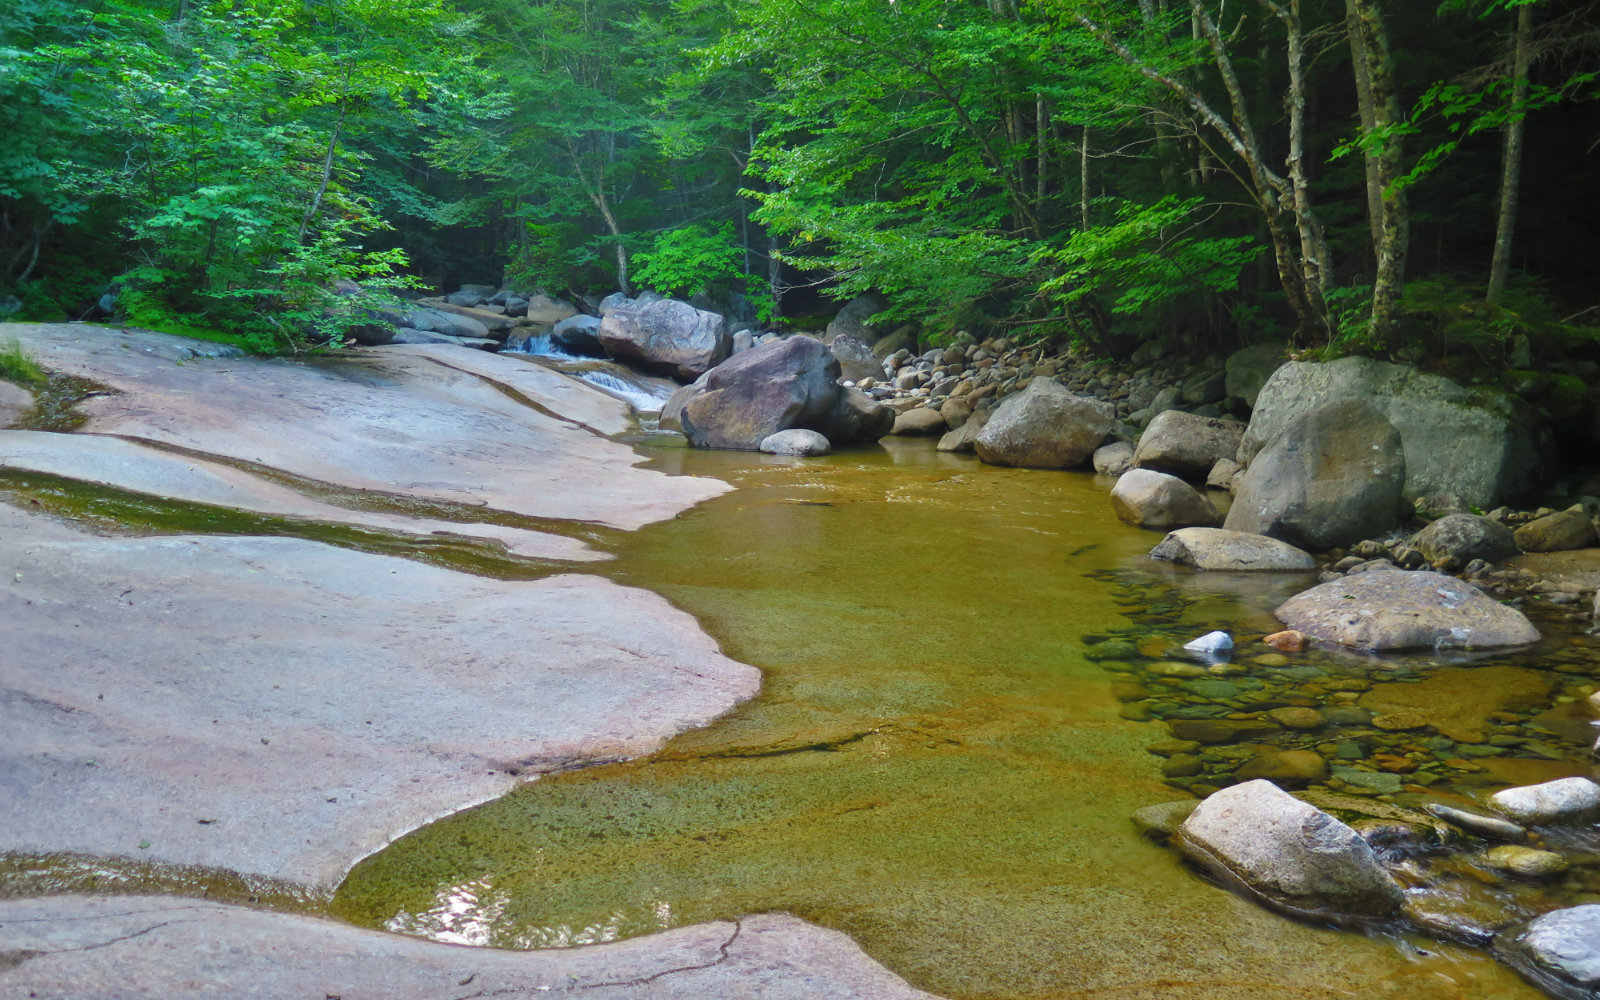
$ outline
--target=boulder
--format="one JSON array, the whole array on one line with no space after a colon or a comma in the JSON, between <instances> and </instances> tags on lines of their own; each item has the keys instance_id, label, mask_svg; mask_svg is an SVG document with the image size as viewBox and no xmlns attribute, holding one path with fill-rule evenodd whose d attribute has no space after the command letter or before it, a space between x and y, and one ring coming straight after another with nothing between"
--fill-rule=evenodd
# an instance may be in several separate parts
<instances>
[{"instance_id":1,"label":"boulder","mask_svg":"<svg viewBox=\"0 0 1600 1000\"><path fill-rule=\"evenodd\" d=\"M580 315L573 305L565 301L553 298L544 294L535 294L528 297L526 307L518 313L529 323L541 326L554 326L565 320Z\"/></svg>"},{"instance_id":2,"label":"boulder","mask_svg":"<svg viewBox=\"0 0 1600 1000\"><path fill-rule=\"evenodd\" d=\"M489 336L502 340L517 323L502 313L489 309L459 306L445 299L421 299L419 304L434 311L450 315L460 320L469 320L483 325Z\"/></svg>"},{"instance_id":3,"label":"boulder","mask_svg":"<svg viewBox=\"0 0 1600 1000\"><path fill-rule=\"evenodd\" d=\"M918 330L914 324L902 324L873 344L874 355L881 359L886 359L901 350L914 350L916 346Z\"/></svg>"},{"instance_id":4,"label":"boulder","mask_svg":"<svg viewBox=\"0 0 1600 1000\"><path fill-rule=\"evenodd\" d=\"M1231 458L1236 455L1246 425L1235 421L1204 417L1178 410L1169 410L1155 415L1141 438L1133 460L1134 467L1152 469L1191 480L1203 480L1220 459Z\"/></svg>"},{"instance_id":5,"label":"boulder","mask_svg":"<svg viewBox=\"0 0 1600 1000\"><path fill-rule=\"evenodd\" d=\"M576 314L561 319L554 324L551 333L552 341L558 344L569 353L593 356L603 356L605 352L599 338L600 318L583 314Z\"/></svg>"},{"instance_id":6,"label":"boulder","mask_svg":"<svg viewBox=\"0 0 1600 1000\"><path fill-rule=\"evenodd\" d=\"M500 342L487 338L469 338L452 336L445 334L399 327L388 340L387 344L402 345L439 344L470 347L488 350L497 350Z\"/></svg>"},{"instance_id":7,"label":"boulder","mask_svg":"<svg viewBox=\"0 0 1600 1000\"><path fill-rule=\"evenodd\" d=\"M1096 473L1104 475L1120 476L1132 466L1135 449L1130 443L1122 441L1114 441L1099 448L1093 453L1092 464Z\"/></svg>"},{"instance_id":8,"label":"boulder","mask_svg":"<svg viewBox=\"0 0 1600 1000\"><path fill-rule=\"evenodd\" d=\"M945 419L939 411L924 407L918 407L899 414L892 425L891 434L907 436L919 436L942 435L948 430Z\"/></svg>"},{"instance_id":9,"label":"boulder","mask_svg":"<svg viewBox=\"0 0 1600 1000\"><path fill-rule=\"evenodd\" d=\"M608 357L672 376L682 382L689 382L723 362L731 354L731 338L721 315L702 311L677 300L664 299L641 305L642 297L631 304L615 304L603 315L597 336ZM759 441L758 437L749 445L752 450Z\"/></svg>"},{"instance_id":10,"label":"boulder","mask_svg":"<svg viewBox=\"0 0 1600 1000\"><path fill-rule=\"evenodd\" d=\"M701 380L676 392L663 409L662 426L676 424L695 447L758 450L762 441L777 431L800 427L815 430L835 446L877 440L892 429L895 413L859 391L838 385L838 362L820 341L805 335L767 342L737 355L708 372Z\"/></svg>"},{"instance_id":11,"label":"boulder","mask_svg":"<svg viewBox=\"0 0 1600 1000\"><path fill-rule=\"evenodd\" d=\"M1172 532L1149 553L1152 558L1211 571L1253 571L1304 572L1316 570L1315 560L1307 553L1284 542L1265 536L1210 527L1187 527Z\"/></svg>"},{"instance_id":12,"label":"boulder","mask_svg":"<svg viewBox=\"0 0 1600 1000\"><path fill-rule=\"evenodd\" d=\"M1600 905L1591 903L1548 912L1501 933L1495 941L1495 952L1549 995L1565 998L1593 998L1600 989Z\"/></svg>"},{"instance_id":13,"label":"boulder","mask_svg":"<svg viewBox=\"0 0 1600 1000\"><path fill-rule=\"evenodd\" d=\"M705 391L706 376L703 375L694 382L680 387L671 395L663 406L658 421L659 429L683 432L681 420L682 411L689 401Z\"/></svg>"},{"instance_id":14,"label":"boulder","mask_svg":"<svg viewBox=\"0 0 1600 1000\"><path fill-rule=\"evenodd\" d=\"M896 418L896 412L857 389L840 387L832 404L816 423L815 428L837 446L874 442L891 432Z\"/></svg>"},{"instance_id":15,"label":"boulder","mask_svg":"<svg viewBox=\"0 0 1600 1000\"><path fill-rule=\"evenodd\" d=\"M880 379L884 377L883 362L876 356L866 342L854 335L844 334L832 338L828 343L829 348L841 365L841 379L857 382L865 378Z\"/></svg>"},{"instance_id":16,"label":"boulder","mask_svg":"<svg viewBox=\"0 0 1600 1000\"><path fill-rule=\"evenodd\" d=\"M1231 458L1219 458L1206 477L1205 486L1231 492L1236 489L1238 479L1244 468Z\"/></svg>"},{"instance_id":17,"label":"boulder","mask_svg":"<svg viewBox=\"0 0 1600 1000\"><path fill-rule=\"evenodd\" d=\"M1133 469L1121 476L1111 492L1112 506L1118 518L1135 526L1160 529L1196 525L1215 525L1221 518L1207 498L1177 477L1144 469Z\"/></svg>"},{"instance_id":18,"label":"boulder","mask_svg":"<svg viewBox=\"0 0 1600 1000\"><path fill-rule=\"evenodd\" d=\"M1486 517L1463 513L1446 515L1431 523L1411 539L1409 544L1420 552L1430 566L1448 572L1458 570L1477 558L1493 564L1517 554L1517 543L1510 529Z\"/></svg>"},{"instance_id":19,"label":"boulder","mask_svg":"<svg viewBox=\"0 0 1600 1000\"><path fill-rule=\"evenodd\" d=\"M1115 424L1114 408L1110 404L1074 394L1051 378L1035 378L1024 391L1012 394L1002 401L975 440L975 450L982 461L994 465L1049 468L1071 468L1084 464L1104 440Z\"/></svg>"},{"instance_id":20,"label":"boulder","mask_svg":"<svg viewBox=\"0 0 1600 1000\"><path fill-rule=\"evenodd\" d=\"M1514 534L1515 544L1525 552L1544 552L1565 551L1593 546L1596 540L1596 532L1589 514L1582 505L1575 505L1568 509L1539 518L1517 529Z\"/></svg>"},{"instance_id":21,"label":"boulder","mask_svg":"<svg viewBox=\"0 0 1600 1000\"><path fill-rule=\"evenodd\" d=\"M1347 399L1304 411L1288 422L1253 460L1241 478L1224 527L1233 530L1269 535L1313 551L1322 551L1382 534L1398 524L1407 464L1399 434L1382 413L1358 399Z\"/></svg>"},{"instance_id":22,"label":"boulder","mask_svg":"<svg viewBox=\"0 0 1600 1000\"><path fill-rule=\"evenodd\" d=\"M1600 816L1600 785L1585 777L1568 777L1538 784L1505 789L1490 796L1490 803L1499 811L1517 822L1528 825L1563 824L1584 822Z\"/></svg>"},{"instance_id":23,"label":"boulder","mask_svg":"<svg viewBox=\"0 0 1600 1000\"><path fill-rule=\"evenodd\" d=\"M993 412L992 410L981 410L973 413L960 427L953 429L942 436L935 449L942 452L971 453L975 451L975 439Z\"/></svg>"},{"instance_id":24,"label":"boulder","mask_svg":"<svg viewBox=\"0 0 1600 1000\"><path fill-rule=\"evenodd\" d=\"M831 450L831 445L827 438L815 431L802 428L792 428L777 432L763 439L759 445L759 451L769 454L793 456L804 456L827 455Z\"/></svg>"},{"instance_id":25,"label":"boulder","mask_svg":"<svg viewBox=\"0 0 1600 1000\"><path fill-rule=\"evenodd\" d=\"M1536 414L1517 397L1495 391L1465 388L1447 379L1410 368L1360 357L1350 357L1327 363L1290 362L1277 369L1262 389L1239 450L1239 461L1246 464L1298 416L1333 401L1361 399L1382 413L1398 431L1408 458L1404 494L1409 499L1443 493L1457 494L1465 504L1488 510L1532 487L1545 431Z\"/></svg>"},{"instance_id":26,"label":"boulder","mask_svg":"<svg viewBox=\"0 0 1600 1000\"><path fill-rule=\"evenodd\" d=\"M1539 631L1518 611L1495 601L1465 581L1433 572L1390 571L1356 574L1325 583L1292 597L1273 613L1289 627L1310 636L1367 651L1419 649L1484 649L1524 645L1539 640Z\"/></svg>"},{"instance_id":27,"label":"boulder","mask_svg":"<svg viewBox=\"0 0 1600 1000\"><path fill-rule=\"evenodd\" d=\"M1255 407L1262 388L1270 377L1288 359L1284 344L1261 344L1244 348L1229 356L1225 363L1225 386L1227 395L1242 399L1247 406Z\"/></svg>"},{"instance_id":28,"label":"boulder","mask_svg":"<svg viewBox=\"0 0 1600 1000\"><path fill-rule=\"evenodd\" d=\"M1180 827L1173 840L1180 850L1225 883L1273 907L1298 917L1344 924L1387 918L1397 911L1402 899L1401 887L1386 872L1365 839L1334 817L1293 797L1269 781L1258 778L1212 793Z\"/></svg>"},{"instance_id":29,"label":"boulder","mask_svg":"<svg viewBox=\"0 0 1600 1000\"><path fill-rule=\"evenodd\" d=\"M889 304L885 297L877 293L868 293L854 298L841 309L829 323L826 329L824 339L830 346L839 336L846 336L868 345L878 342L879 335L869 322L875 315L887 309Z\"/></svg>"},{"instance_id":30,"label":"boulder","mask_svg":"<svg viewBox=\"0 0 1600 1000\"><path fill-rule=\"evenodd\" d=\"M475 317L462 315L440 308L413 306L401 312L396 322L396 326L460 337L480 339L489 337L490 327Z\"/></svg>"}]
</instances>

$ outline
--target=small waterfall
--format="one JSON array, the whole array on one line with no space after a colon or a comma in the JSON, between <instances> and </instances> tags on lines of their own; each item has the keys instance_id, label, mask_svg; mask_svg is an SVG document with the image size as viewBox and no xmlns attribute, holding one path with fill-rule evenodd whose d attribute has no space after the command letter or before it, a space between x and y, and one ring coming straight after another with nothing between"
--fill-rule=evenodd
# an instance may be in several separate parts
<instances>
[{"instance_id":1,"label":"small waterfall","mask_svg":"<svg viewBox=\"0 0 1600 1000\"><path fill-rule=\"evenodd\" d=\"M574 358L579 356L568 352L563 344L555 340L552 333L531 334L524 339L506 348L507 352L527 354L535 356L559 358Z\"/></svg>"},{"instance_id":2,"label":"small waterfall","mask_svg":"<svg viewBox=\"0 0 1600 1000\"><path fill-rule=\"evenodd\" d=\"M608 372L596 371L589 371L579 374L580 378L606 391L623 399L642 412L659 412L671 394L663 388L646 384L633 384Z\"/></svg>"}]
</instances>

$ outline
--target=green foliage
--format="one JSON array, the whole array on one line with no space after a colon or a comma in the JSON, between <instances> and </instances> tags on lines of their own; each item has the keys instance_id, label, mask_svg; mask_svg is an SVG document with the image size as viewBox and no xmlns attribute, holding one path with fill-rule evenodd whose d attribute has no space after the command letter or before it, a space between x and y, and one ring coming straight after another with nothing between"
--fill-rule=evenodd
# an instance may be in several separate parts
<instances>
[{"instance_id":1,"label":"green foliage","mask_svg":"<svg viewBox=\"0 0 1600 1000\"><path fill-rule=\"evenodd\" d=\"M668 295L687 297L716 288L726 289L739 274L743 251L735 240L731 224L724 223L719 226L691 225L665 231L656 236L649 250L635 254L635 280L639 285Z\"/></svg>"},{"instance_id":2,"label":"green foliage","mask_svg":"<svg viewBox=\"0 0 1600 1000\"><path fill-rule=\"evenodd\" d=\"M1069 308L1091 296L1109 298L1112 313L1134 316L1186 295L1223 293L1237 289L1239 274L1263 252L1250 236L1206 237L1198 235L1204 220L1197 217L1205 204L1202 198L1181 199L1169 196L1151 205L1122 204L1116 207L1117 222L1074 232L1059 249L1041 250L1039 259L1057 271L1057 276L1043 283L1039 290Z\"/></svg>"},{"instance_id":3,"label":"green foliage","mask_svg":"<svg viewBox=\"0 0 1600 1000\"><path fill-rule=\"evenodd\" d=\"M0 343L0 378L27 386L41 386L47 382L46 372L14 341Z\"/></svg>"}]
</instances>

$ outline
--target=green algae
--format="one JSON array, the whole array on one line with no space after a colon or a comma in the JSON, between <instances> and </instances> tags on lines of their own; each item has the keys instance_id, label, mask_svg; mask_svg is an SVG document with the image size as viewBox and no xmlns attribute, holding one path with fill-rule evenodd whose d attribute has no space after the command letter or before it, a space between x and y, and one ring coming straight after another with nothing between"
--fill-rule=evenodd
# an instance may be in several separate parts
<instances>
[{"instance_id":1,"label":"green algae","mask_svg":"<svg viewBox=\"0 0 1600 1000\"><path fill-rule=\"evenodd\" d=\"M1135 808L1176 797L1143 747L1161 732L1120 718L1103 670L1085 658L1083 637L1125 627L1128 613L1201 630L1263 613L1219 598L1152 608L1108 582L1157 540L1110 518L1103 486L1085 474L987 468L918 443L891 442L889 448L810 461L660 449L656 465L735 481L742 488L626 540L606 576L657 591L697 617L730 655L763 668L764 692L709 728L682 735L652 758L546 777L514 794L418 830L360 864L336 893L331 912L353 921L445 940L519 948L588 944L698 921L780 909L849 933L872 955L919 987L954 998L1375 996L1509 998L1535 995L1488 959L1453 949L1406 957L1389 943L1287 923L1200 881L1169 853L1140 839L1127 819Z\"/></svg>"},{"instance_id":2,"label":"green algae","mask_svg":"<svg viewBox=\"0 0 1600 1000\"><path fill-rule=\"evenodd\" d=\"M120 858L95 857L69 853L12 852L0 854L0 899L74 893L108 895L170 894L296 913L323 913L329 893L290 881L211 868Z\"/></svg>"}]
</instances>

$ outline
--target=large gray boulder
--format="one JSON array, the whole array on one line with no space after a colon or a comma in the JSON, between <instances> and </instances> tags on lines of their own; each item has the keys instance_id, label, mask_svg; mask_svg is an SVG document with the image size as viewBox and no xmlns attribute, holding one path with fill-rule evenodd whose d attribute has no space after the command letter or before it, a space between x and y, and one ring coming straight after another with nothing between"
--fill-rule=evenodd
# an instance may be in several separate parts
<instances>
[{"instance_id":1,"label":"large gray boulder","mask_svg":"<svg viewBox=\"0 0 1600 1000\"><path fill-rule=\"evenodd\" d=\"M1510 529L1486 517L1463 513L1458 513L1439 518L1412 537L1410 545L1420 551L1430 566L1447 572L1460 569L1477 558L1493 564L1517 554L1518 546Z\"/></svg>"},{"instance_id":2,"label":"large gray boulder","mask_svg":"<svg viewBox=\"0 0 1600 1000\"><path fill-rule=\"evenodd\" d=\"M1380 864L1368 843L1354 830L1327 813L1298 800L1269 781L1258 778L1218 791L1203 801L1178 829L1173 841L1181 851L1225 883L1270 906L1299 917L1345 924L1384 919L1398 911L1403 891Z\"/></svg>"},{"instance_id":3,"label":"large gray boulder","mask_svg":"<svg viewBox=\"0 0 1600 1000\"><path fill-rule=\"evenodd\" d=\"M723 317L676 300L663 299L641 305L640 300L612 305L603 317L597 333L600 343L608 357L689 382L720 364L731 355L732 342Z\"/></svg>"},{"instance_id":4,"label":"large gray boulder","mask_svg":"<svg viewBox=\"0 0 1600 1000\"><path fill-rule=\"evenodd\" d=\"M1315 560L1306 552L1281 541L1260 535L1210 527L1187 527L1172 532L1149 553L1152 558L1209 571L1253 571L1306 572L1316 569Z\"/></svg>"},{"instance_id":5,"label":"large gray boulder","mask_svg":"<svg viewBox=\"0 0 1600 1000\"><path fill-rule=\"evenodd\" d=\"M1151 469L1191 480L1204 480L1218 460L1235 457L1245 428L1241 422L1200 416L1178 410L1168 410L1155 416L1139 441L1132 463L1135 468Z\"/></svg>"},{"instance_id":6,"label":"large gray boulder","mask_svg":"<svg viewBox=\"0 0 1600 1000\"><path fill-rule=\"evenodd\" d=\"M1328 363L1290 362L1277 369L1262 389L1240 447L1239 461L1246 464L1296 417L1333 401L1361 399L1382 413L1399 432L1408 458L1404 493L1407 499L1446 493L1457 495L1465 505L1488 509L1527 491L1533 484L1544 431L1534 412L1514 396L1489 390L1465 388L1443 377L1425 374L1412 368L1356 356Z\"/></svg>"},{"instance_id":7,"label":"large gray boulder","mask_svg":"<svg viewBox=\"0 0 1600 1000\"><path fill-rule=\"evenodd\" d=\"M563 318L555 323L551 332L552 341L559 343L567 352L587 355L600 356L605 353L599 337L601 321L598 317L582 314L576 314Z\"/></svg>"},{"instance_id":8,"label":"large gray boulder","mask_svg":"<svg viewBox=\"0 0 1600 1000\"><path fill-rule=\"evenodd\" d=\"M824 344L810 336L797 336L765 343L737 355L708 372L704 379L674 395L663 412L666 421L669 411L694 447L757 451L762 441L778 431L799 427L818 431L836 446L880 438L893 427L894 412L854 389L848 390L838 385L839 363Z\"/></svg>"},{"instance_id":9,"label":"large gray boulder","mask_svg":"<svg viewBox=\"0 0 1600 1000\"><path fill-rule=\"evenodd\" d=\"M1207 498L1177 477L1145 469L1135 469L1122 474L1110 495L1114 511L1119 519L1135 526L1160 529L1198 525L1213 525L1220 519L1217 511Z\"/></svg>"},{"instance_id":10,"label":"large gray boulder","mask_svg":"<svg viewBox=\"0 0 1600 1000\"><path fill-rule=\"evenodd\" d=\"M1380 412L1357 398L1328 403L1301 413L1283 427L1243 474L1224 526L1232 530L1269 535L1315 552L1346 545L1387 532L1399 522L1407 463L1398 432Z\"/></svg>"},{"instance_id":11,"label":"large gray boulder","mask_svg":"<svg viewBox=\"0 0 1600 1000\"><path fill-rule=\"evenodd\" d=\"M1048 468L1070 468L1085 464L1115 426L1114 408L1110 404L1074 394L1051 378L1034 378L1025 390L1005 398L974 440L975 451L982 461L994 465Z\"/></svg>"},{"instance_id":12,"label":"large gray boulder","mask_svg":"<svg viewBox=\"0 0 1600 1000\"><path fill-rule=\"evenodd\" d=\"M1433 572L1388 571L1355 574L1320 585L1289 599L1273 612L1287 627L1317 638L1366 651L1421 649L1484 649L1525 645L1539 640L1539 631L1519 611L1495 601L1465 581Z\"/></svg>"}]
</instances>

